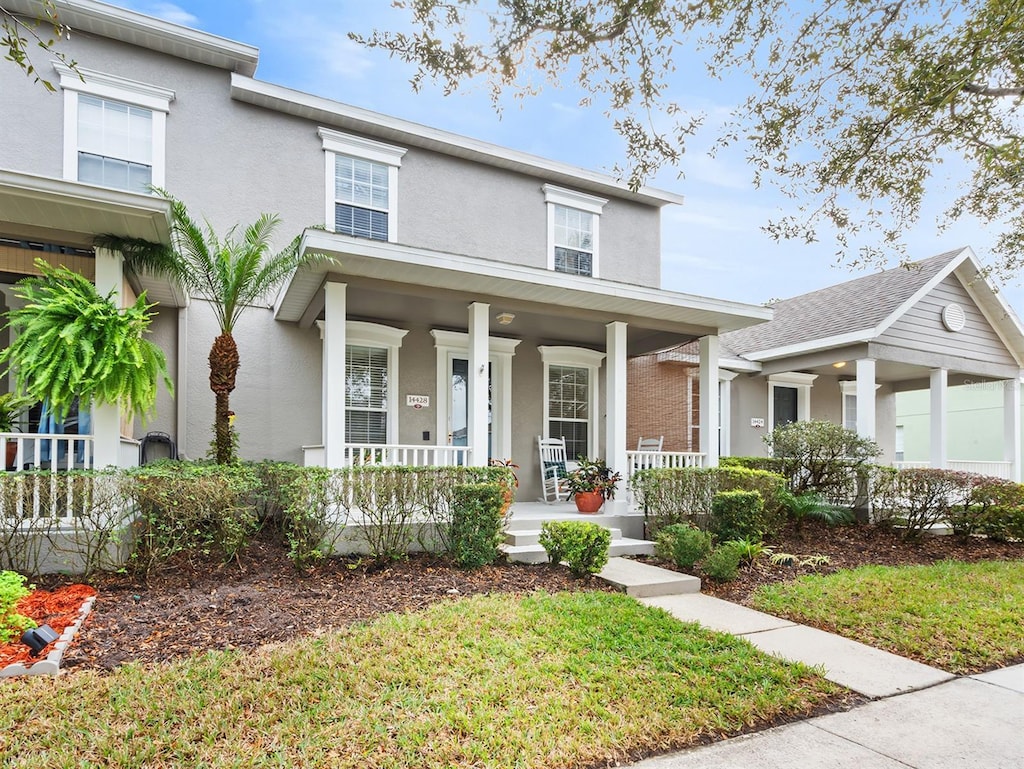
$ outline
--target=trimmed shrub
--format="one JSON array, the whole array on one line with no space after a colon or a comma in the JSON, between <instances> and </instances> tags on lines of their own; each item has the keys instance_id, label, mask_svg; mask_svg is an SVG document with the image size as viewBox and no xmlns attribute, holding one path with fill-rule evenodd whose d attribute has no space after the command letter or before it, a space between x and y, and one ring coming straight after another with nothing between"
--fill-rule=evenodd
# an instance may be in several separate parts
<instances>
[{"instance_id":1,"label":"trimmed shrub","mask_svg":"<svg viewBox=\"0 0 1024 769\"><path fill-rule=\"evenodd\" d=\"M656 539L658 531L667 526L679 523L690 523L705 531L711 529L711 505L716 492L732 490L757 491L765 502L758 525L764 536L775 536L785 522L785 513L781 503L781 493L785 490L786 480L781 475L761 470L751 470L740 467L721 467L717 468L674 468L641 470L630 481L638 503L644 511L648 537Z\"/></svg>"},{"instance_id":2,"label":"trimmed shrub","mask_svg":"<svg viewBox=\"0 0 1024 769\"><path fill-rule=\"evenodd\" d=\"M252 470L246 466L168 461L133 469L124 473L125 495L134 501L139 515L132 566L144 573L180 554L217 552L228 561L247 544L257 525L256 513L248 503L258 482Z\"/></svg>"},{"instance_id":3,"label":"trimmed shrub","mask_svg":"<svg viewBox=\"0 0 1024 769\"><path fill-rule=\"evenodd\" d=\"M781 463L783 472L787 476L790 490L798 495L806 491L818 491L831 503L841 503L853 499L856 494L858 474L869 462L881 454L881 449L874 441L861 437L854 431L832 422L823 420L793 422L776 427L764 439L774 459Z\"/></svg>"},{"instance_id":4,"label":"trimmed shrub","mask_svg":"<svg viewBox=\"0 0 1024 769\"><path fill-rule=\"evenodd\" d=\"M450 555L457 567L474 568L493 563L500 554L499 548L505 523L504 507L505 489L497 484L462 484L455 486L455 498L450 535L451 545Z\"/></svg>"},{"instance_id":5,"label":"trimmed shrub","mask_svg":"<svg viewBox=\"0 0 1024 769\"><path fill-rule=\"evenodd\" d=\"M741 548L735 542L726 542L714 549L702 562L701 569L706 576L717 581L730 581L736 578L743 553Z\"/></svg>"},{"instance_id":6,"label":"trimmed shrub","mask_svg":"<svg viewBox=\"0 0 1024 769\"><path fill-rule=\"evenodd\" d=\"M244 463L252 470L257 482L249 502L254 509L261 525L269 524L279 527L283 526L286 511L290 502L288 495L289 486L304 469L294 463L265 460L258 462Z\"/></svg>"},{"instance_id":7,"label":"trimmed shrub","mask_svg":"<svg viewBox=\"0 0 1024 769\"><path fill-rule=\"evenodd\" d=\"M727 457L719 457L719 467L735 467L754 470L761 470L775 473L787 477L789 476L789 467L787 461L774 457L740 457L731 456Z\"/></svg>"},{"instance_id":8,"label":"trimmed shrub","mask_svg":"<svg viewBox=\"0 0 1024 769\"><path fill-rule=\"evenodd\" d=\"M334 544L342 534L347 520L347 494L343 479L348 476L342 472L319 467L303 467L283 490L283 500L287 500L282 515L281 525L288 548L288 555L297 569L304 569L329 556L333 552Z\"/></svg>"},{"instance_id":9,"label":"trimmed shrub","mask_svg":"<svg viewBox=\"0 0 1024 769\"><path fill-rule=\"evenodd\" d=\"M16 611L17 602L30 594L29 588L25 586L26 578L18 573L11 571L0 571L0 643L7 643L16 638L25 630L34 627L36 623L32 620Z\"/></svg>"},{"instance_id":10,"label":"trimmed shrub","mask_svg":"<svg viewBox=\"0 0 1024 769\"><path fill-rule=\"evenodd\" d=\"M655 552L658 557L674 562L679 568L692 569L696 563L708 555L713 545L713 540L710 534L689 524L673 524L663 528L658 534L655 546Z\"/></svg>"},{"instance_id":11,"label":"trimmed shrub","mask_svg":"<svg viewBox=\"0 0 1024 769\"><path fill-rule=\"evenodd\" d=\"M583 521L545 521L542 526L539 542L546 552L551 563L565 562L573 575L580 577L599 572L607 562L611 539L610 531L593 522Z\"/></svg>"},{"instance_id":12,"label":"trimmed shrub","mask_svg":"<svg viewBox=\"0 0 1024 769\"><path fill-rule=\"evenodd\" d=\"M751 539L759 541L764 539L765 533L762 526L764 506L764 501L760 493L756 491L730 490L717 493L712 500L712 511L709 531L720 541Z\"/></svg>"},{"instance_id":13,"label":"trimmed shrub","mask_svg":"<svg viewBox=\"0 0 1024 769\"><path fill-rule=\"evenodd\" d=\"M905 539L915 538L934 525L948 520L952 512L969 506L975 476L969 473L941 469L921 468L898 469L889 467L875 468L872 503L875 520L903 526Z\"/></svg>"},{"instance_id":14,"label":"trimmed shrub","mask_svg":"<svg viewBox=\"0 0 1024 769\"><path fill-rule=\"evenodd\" d=\"M949 519L956 532L963 535L983 534L994 540L1024 539L1024 485L1000 478L977 476L973 483L968 503L950 510Z\"/></svg>"}]
</instances>

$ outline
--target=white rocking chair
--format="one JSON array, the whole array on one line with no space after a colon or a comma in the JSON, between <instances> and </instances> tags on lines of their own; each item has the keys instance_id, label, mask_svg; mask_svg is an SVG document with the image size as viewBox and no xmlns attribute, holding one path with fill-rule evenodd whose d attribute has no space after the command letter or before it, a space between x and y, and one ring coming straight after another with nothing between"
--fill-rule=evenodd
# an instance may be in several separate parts
<instances>
[{"instance_id":1,"label":"white rocking chair","mask_svg":"<svg viewBox=\"0 0 1024 769\"><path fill-rule=\"evenodd\" d=\"M659 452L662 450L664 439L663 435L657 438L646 438L640 437L638 441L637 451L648 451Z\"/></svg>"},{"instance_id":2,"label":"white rocking chair","mask_svg":"<svg viewBox=\"0 0 1024 769\"><path fill-rule=\"evenodd\" d=\"M569 497L569 492L565 484L568 474L579 467L577 462L567 460L565 442L564 438L544 438L538 435L538 446L542 483L543 499L544 503L567 501Z\"/></svg>"}]
</instances>

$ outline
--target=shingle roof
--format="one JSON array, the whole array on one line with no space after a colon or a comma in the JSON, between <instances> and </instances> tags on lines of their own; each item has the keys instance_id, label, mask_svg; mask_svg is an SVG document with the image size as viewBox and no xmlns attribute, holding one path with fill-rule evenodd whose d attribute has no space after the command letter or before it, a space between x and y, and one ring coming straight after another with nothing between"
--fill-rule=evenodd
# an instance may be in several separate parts
<instances>
[{"instance_id":1,"label":"shingle roof","mask_svg":"<svg viewBox=\"0 0 1024 769\"><path fill-rule=\"evenodd\" d=\"M772 304L774 320L721 335L722 355L740 356L860 331L870 331L881 323L965 250L957 249L900 267L861 277Z\"/></svg>"}]
</instances>

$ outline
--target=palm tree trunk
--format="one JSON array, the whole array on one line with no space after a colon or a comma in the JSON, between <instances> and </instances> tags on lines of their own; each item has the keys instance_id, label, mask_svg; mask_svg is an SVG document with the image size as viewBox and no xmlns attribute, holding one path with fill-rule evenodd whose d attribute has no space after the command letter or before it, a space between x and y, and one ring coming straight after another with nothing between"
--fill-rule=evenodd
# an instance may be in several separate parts
<instances>
[{"instance_id":1,"label":"palm tree trunk","mask_svg":"<svg viewBox=\"0 0 1024 769\"><path fill-rule=\"evenodd\" d=\"M230 333L224 332L215 339L209 354L210 386L215 395L215 459L218 464L229 464L233 458L230 421L229 416L229 397L235 386L236 377L239 366L239 356L235 341Z\"/></svg>"}]
</instances>

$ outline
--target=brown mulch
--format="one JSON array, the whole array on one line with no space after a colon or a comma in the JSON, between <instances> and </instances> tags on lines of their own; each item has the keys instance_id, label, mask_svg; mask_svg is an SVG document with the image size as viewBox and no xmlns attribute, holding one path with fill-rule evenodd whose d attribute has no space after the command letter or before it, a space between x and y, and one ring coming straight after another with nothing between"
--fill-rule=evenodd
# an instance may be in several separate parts
<instances>
[{"instance_id":1,"label":"brown mulch","mask_svg":"<svg viewBox=\"0 0 1024 769\"><path fill-rule=\"evenodd\" d=\"M455 568L434 556L416 555L380 568L354 558L332 558L305 572L298 571L286 557L284 546L268 535L260 535L235 561L225 564L212 560L183 561L139 581L123 575L102 575L89 580L99 593L93 610L61 664L66 671L90 669L110 670L126 662L157 663L208 650L251 649L369 620L384 613L420 609L438 601L478 594L503 593L520 595L538 591L611 590L597 578L574 579L566 569L545 564L533 566L501 564L472 570Z\"/></svg>"},{"instance_id":2,"label":"brown mulch","mask_svg":"<svg viewBox=\"0 0 1024 769\"><path fill-rule=\"evenodd\" d=\"M284 547L269 535L261 535L236 560L225 565L209 559L180 562L140 581L124 575L104 575L90 580L100 595L77 641L68 649L61 667L68 671L91 669L110 670L126 662L158 663L209 649L251 649L368 620L387 612L417 610L435 602L481 593L525 594L541 589L551 592L610 588L595 578L576 580L564 568L545 565L496 565L476 570L459 570L436 558L419 554L382 568L354 559L331 559L305 572L298 572L285 555ZM867 564L902 565L935 562L941 560L1024 559L1024 544L930 535L917 542L905 542L896 532L877 526L828 527L808 521L800 531L790 526L771 544L775 551L802 556L827 554L831 563L817 568L776 566L764 558L727 584L703 579L704 593L745 604L756 586L809 573L826 573Z\"/></svg>"}]
</instances>

